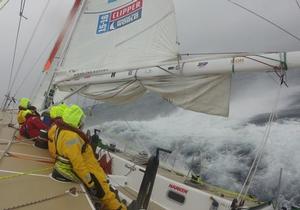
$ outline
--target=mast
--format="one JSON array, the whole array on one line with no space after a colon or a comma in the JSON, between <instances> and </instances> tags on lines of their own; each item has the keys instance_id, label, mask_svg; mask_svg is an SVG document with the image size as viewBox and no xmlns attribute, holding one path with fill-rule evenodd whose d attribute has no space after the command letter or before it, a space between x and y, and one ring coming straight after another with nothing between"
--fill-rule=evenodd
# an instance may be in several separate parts
<instances>
[{"instance_id":1,"label":"mast","mask_svg":"<svg viewBox=\"0 0 300 210\"><path fill-rule=\"evenodd\" d=\"M73 32L75 29L80 16L87 0L75 0L74 4L67 19L63 29L60 34L47 61L44 67L44 72L49 72L51 67L53 64L55 57L62 44L62 52L58 59L57 63L55 63L56 68L55 69L53 73L48 87L46 92L45 97L42 108L45 109L52 105L56 87L53 85L53 81L55 76L55 72L59 69L56 67L60 66L63 61L64 55L66 52L69 44L72 37ZM76 23L72 24L73 20Z\"/></svg>"}]
</instances>

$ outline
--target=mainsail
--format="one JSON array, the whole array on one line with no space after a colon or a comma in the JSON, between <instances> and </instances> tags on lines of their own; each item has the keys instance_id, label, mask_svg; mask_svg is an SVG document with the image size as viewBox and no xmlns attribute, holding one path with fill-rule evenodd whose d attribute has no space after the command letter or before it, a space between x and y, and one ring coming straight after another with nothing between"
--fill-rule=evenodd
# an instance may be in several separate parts
<instances>
[{"instance_id":1,"label":"mainsail","mask_svg":"<svg viewBox=\"0 0 300 210\"><path fill-rule=\"evenodd\" d=\"M176 11L173 0L118 0L114 1L100 0L88 0L83 2L83 9L79 17L58 70L55 72L54 85L62 91L72 92L80 89L79 93L89 98L120 104L129 102L134 100L149 90L158 93L167 100L183 108L199 112L227 116L229 112L230 84L232 71L239 70L274 70L274 67L281 68L286 61L280 53L259 57L260 61L256 63L257 58L249 58L247 53L240 53L216 56L198 55L194 57L183 58L182 54L185 44L181 47L177 34ZM300 54L292 54L292 62ZM179 2L175 1L178 7Z\"/></svg>"},{"instance_id":2,"label":"mainsail","mask_svg":"<svg viewBox=\"0 0 300 210\"><path fill-rule=\"evenodd\" d=\"M170 102L187 109L213 114L227 115L229 110L230 74L221 75L187 76L180 75L179 52L179 47L177 39L175 8L172 0L140 0L96 1L90 0L85 3L83 11L78 21L62 63L55 77L55 84L61 91L73 91L82 86L86 86L80 93L87 97L119 104L132 101L142 95L148 90L156 92ZM171 65L166 68L166 64Z\"/></svg>"},{"instance_id":3,"label":"mainsail","mask_svg":"<svg viewBox=\"0 0 300 210\"><path fill-rule=\"evenodd\" d=\"M110 3L107 1L98 1L88 0L73 35L63 62L60 72L76 71L77 74L96 71L105 73L106 70L115 71L127 69L130 70L136 68L140 68L159 65L164 62L177 57L178 49L176 42L176 26L174 8L171 0L155 0L151 1L147 0L120 0ZM61 75L65 73L57 73ZM57 76L64 78L65 76Z\"/></svg>"}]
</instances>

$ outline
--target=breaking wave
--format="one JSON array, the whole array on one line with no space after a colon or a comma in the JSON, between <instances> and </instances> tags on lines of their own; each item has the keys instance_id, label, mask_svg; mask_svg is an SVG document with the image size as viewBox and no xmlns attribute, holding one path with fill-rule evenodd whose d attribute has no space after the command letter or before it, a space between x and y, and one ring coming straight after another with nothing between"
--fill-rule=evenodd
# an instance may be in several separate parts
<instances>
[{"instance_id":1,"label":"breaking wave","mask_svg":"<svg viewBox=\"0 0 300 210\"><path fill-rule=\"evenodd\" d=\"M245 98L233 89L233 97L232 103L234 110L229 118L216 117L180 109L168 103L156 95L149 94L133 104L124 106L112 106L105 104L96 105L93 110L95 114L88 119L89 125L102 128L102 135L109 139L123 149L134 151L145 150L152 154L157 146L174 151L171 155L161 157L163 162L172 168L185 173L191 168L195 173L199 173L206 182L239 192L248 172L266 130L266 122L268 118L267 111L272 109L265 104L272 104L272 99L274 92L258 92L255 98ZM277 115L278 120L272 124L271 133L263 156L249 193L263 200L274 198L277 192L280 169L283 169L281 196L282 201L286 199L293 203L300 204L300 169L299 165L300 159L300 143L299 138L300 128L298 87L291 86L289 93L283 93L283 102ZM242 91L256 92L255 87L264 88L255 74L251 79L256 78L252 86L244 85L242 80L235 80ZM244 113L250 103L252 113ZM264 97L266 93L270 97ZM291 96L297 96L290 100ZM233 83L233 87L238 86Z\"/></svg>"},{"instance_id":2,"label":"breaking wave","mask_svg":"<svg viewBox=\"0 0 300 210\"><path fill-rule=\"evenodd\" d=\"M193 113L186 113L182 111L178 111L168 117L159 117L150 121L135 121L127 122L119 121L107 122L102 124L103 135L113 140L118 146L132 150L139 151L147 149L153 153L156 147L162 147L170 149L174 152L164 160L173 168L174 163L177 170L186 171L191 167L196 172L200 173L203 178L209 183L221 186L228 189L239 191L255 156L256 149L262 140L265 130L265 126L260 126L253 124L242 125L235 121L215 119L202 115L196 115ZM287 121L283 123L274 123L272 127L272 132L253 184L250 189L250 193L262 199L269 199L273 197L277 189L280 168L283 168L283 183L282 192L289 200L300 195L300 169L299 165L300 157L300 142L298 138L300 130L300 121L294 120Z\"/></svg>"}]
</instances>

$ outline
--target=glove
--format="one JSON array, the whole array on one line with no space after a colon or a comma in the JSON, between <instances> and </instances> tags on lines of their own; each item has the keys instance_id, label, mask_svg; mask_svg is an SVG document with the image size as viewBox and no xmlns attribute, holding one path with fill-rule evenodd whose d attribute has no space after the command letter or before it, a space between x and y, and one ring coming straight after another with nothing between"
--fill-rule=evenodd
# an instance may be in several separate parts
<instances>
[{"instance_id":1,"label":"glove","mask_svg":"<svg viewBox=\"0 0 300 210\"><path fill-rule=\"evenodd\" d=\"M88 188L89 193L93 196L96 196L98 199L100 197L97 189L94 183L95 182L92 182L91 187Z\"/></svg>"},{"instance_id":2,"label":"glove","mask_svg":"<svg viewBox=\"0 0 300 210\"><path fill-rule=\"evenodd\" d=\"M91 178L92 178L91 184L89 184L88 189L89 193L92 195L97 197L98 198L103 198L105 194L105 192L100 184L96 178L93 174L91 174Z\"/></svg>"}]
</instances>

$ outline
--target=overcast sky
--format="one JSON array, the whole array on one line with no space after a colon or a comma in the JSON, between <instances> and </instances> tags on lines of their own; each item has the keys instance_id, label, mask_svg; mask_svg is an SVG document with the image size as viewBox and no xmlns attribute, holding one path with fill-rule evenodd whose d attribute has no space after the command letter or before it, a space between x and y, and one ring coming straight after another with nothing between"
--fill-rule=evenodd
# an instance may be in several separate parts
<instances>
[{"instance_id":1,"label":"overcast sky","mask_svg":"<svg viewBox=\"0 0 300 210\"><path fill-rule=\"evenodd\" d=\"M178 26L178 36L181 43L181 52L193 53L206 52L248 51L252 52L275 51L296 51L300 50L300 41L263 20L231 3L227 0L175 0ZM22 23L14 70L15 73L37 22L48 2L49 4L41 23L25 58L15 83L19 84L26 75L32 72L29 76L24 85L16 97L29 96L32 88L38 79L43 66L52 48L56 38L64 23L72 4L73 0L27 0L25 5L24 16L29 19L23 20ZM1 33L0 46L0 59L1 79L0 90L1 102L3 94L6 92L9 78L19 17L18 15L21 0L10 0L8 4L0 10L0 29ZM295 36L300 37L300 9L297 4L296 0L237 0L237 2L274 22L291 33Z\"/></svg>"}]
</instances>

